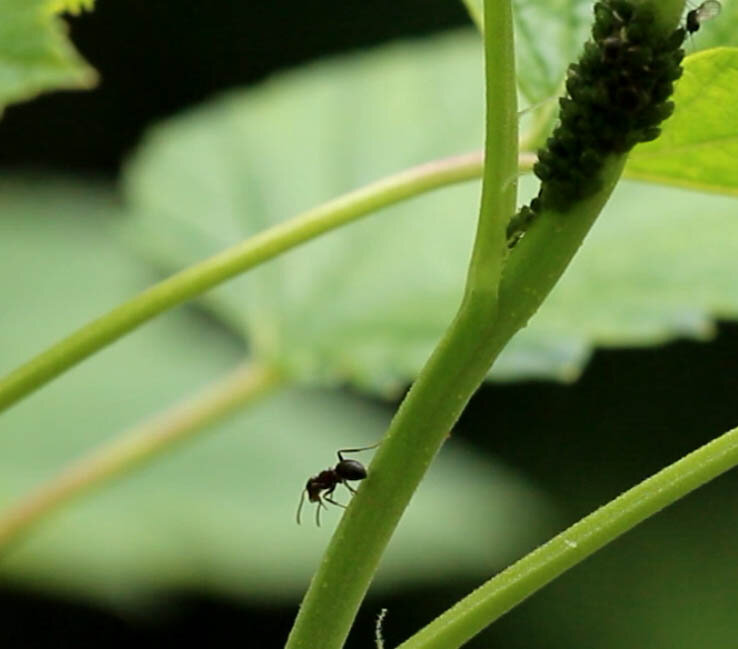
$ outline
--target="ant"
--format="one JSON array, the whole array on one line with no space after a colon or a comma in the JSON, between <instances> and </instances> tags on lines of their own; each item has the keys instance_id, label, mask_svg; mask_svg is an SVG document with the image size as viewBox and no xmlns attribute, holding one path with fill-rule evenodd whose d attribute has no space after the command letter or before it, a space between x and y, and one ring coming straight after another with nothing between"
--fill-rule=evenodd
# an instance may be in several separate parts
<instances>
[{"instance_id":1,"label":"ant","mask_svg":"<svg viewBox=\"0 0 738 649\"><path fill-rule=\"evenodd\" d=\"M337 451L338 463L332 468L327 469L309 478L302 492L296 518L298 524L300 524L300 516L306 492L309 502L317 502L316 515L316 524L320 527L320 510L325 507L324 500L339 507L346 508L343 504L335 501L332 497L334 491L339 484L343 484L352 494L357 492L347 481L360 481L367 477L367 471L363 464L356 460L343 458L343 453L353 453L371 449L377 447L378 443L368 447L353 449L344 449Z\"/></svg>"}]
</instances>

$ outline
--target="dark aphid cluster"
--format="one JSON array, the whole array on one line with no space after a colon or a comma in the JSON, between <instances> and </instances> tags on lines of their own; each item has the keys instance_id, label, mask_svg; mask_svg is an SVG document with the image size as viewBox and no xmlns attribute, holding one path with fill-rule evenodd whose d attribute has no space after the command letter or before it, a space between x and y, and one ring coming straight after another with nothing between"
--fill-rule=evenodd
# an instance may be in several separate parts
<instances>
[{"instance_id":1,"label":"dark aphid cluster","mask_svg":"<svg viewBox=\"0 0 738 649\"><path fill-rule=\"evenodd\" d=\"M600 174L606 155L626 153L638 143L655 139L660 133L659 124L672 113L674 106L668 99L673 91L673 82L681 77L685 28L678 28L666 37L661 35L650 7L623 0L602 0L594 5L595 21L592 30L592 39L586 43L580 60L569 67L566 84L567 94L559 100L560 110L559 122L544 148L540 149L533 171L542 182L538 196L514 216L508 226L508 244L511 248L523 235L536 214L545 208L563 212L573 204L600 190Z\"/></svg>"}]
</instances>

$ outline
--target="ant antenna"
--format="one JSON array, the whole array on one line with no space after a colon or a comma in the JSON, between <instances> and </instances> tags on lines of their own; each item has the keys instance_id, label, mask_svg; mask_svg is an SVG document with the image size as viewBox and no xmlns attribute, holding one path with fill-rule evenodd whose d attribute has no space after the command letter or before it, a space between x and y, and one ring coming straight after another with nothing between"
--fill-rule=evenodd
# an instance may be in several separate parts
<instances>
[{"instance_id":1,"label":"ant antenna","mask_svg":"<svg viewBox=\"0 0 738 649\"><path fill-rule=\"evenodd\" d=\"M303 489L300 499L297 511L296 518L297 524L300 525L300 521L301 511L303 506L306 490L307 489Z\"/></svg>"}]
</instances>

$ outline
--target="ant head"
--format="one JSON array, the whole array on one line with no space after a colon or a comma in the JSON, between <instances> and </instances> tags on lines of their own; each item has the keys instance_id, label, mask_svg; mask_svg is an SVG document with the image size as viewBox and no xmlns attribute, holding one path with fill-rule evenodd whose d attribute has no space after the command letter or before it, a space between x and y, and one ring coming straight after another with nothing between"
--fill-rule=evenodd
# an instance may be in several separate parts
<instances>
[{"instance_id":1,"label":"ant head","mask_svg":"<svg viewBox=\"0 0 738 649\"><path fill-rule=\"evenodd\" d=\"M349 459L343 459L336 465L334 470L339 477L344 480L361 480L367 477L366 469L362 463L358 461Z\"/></svg>"},{"instance_id":2,"label":"ant head","mask_svg":"<svg viewBox=\"0 0 738 649\"><path fill-rule=\"evenodd\" d=\"M325 485L320 481L315 478L310 478L307 482L305 489L303 491L303 495L307 493L309 502L318 502L320 499L320 492L325 489Z\"/></svg>"}]
</instances>

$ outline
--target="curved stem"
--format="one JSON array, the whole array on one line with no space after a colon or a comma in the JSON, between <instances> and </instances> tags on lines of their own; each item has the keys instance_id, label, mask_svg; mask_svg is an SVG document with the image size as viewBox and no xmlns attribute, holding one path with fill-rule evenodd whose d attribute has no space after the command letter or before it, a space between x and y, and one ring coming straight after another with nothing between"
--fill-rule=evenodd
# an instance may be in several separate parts
<instances>
[{"instance_id":1,"label":"curved stem","mask_svg":"<svg viewBox=\"0 0 738 649\"><path fill-rule=\"evenodd\" d=\"M25 497L7 511L0 514L0 551L16 540L38 522L92 488L121 475L168 450L248 403L269 393L282 383L282 379L272 367L259 365L242 365L197 395L134 427L75 462Z\"/></svg>"},{"instance_id":2,"label":"curved stem","mask_svg":"<svg viewBox=\"0 0 738 649\"><path fill-rule=\"evenodd\" d=\"M182 271L151 287L53 345L0 380L0 412L29 394L79 362L157 315L253 267L326 232L356 220L376 210L446 185L474 179L480 175L482 166L481 154L476 152L443 159L414 167L344 195L294 217Z\"/></svg>"},{"instance_id":3,"label":"curved stem","mask_svg":"<svg viewBox=\"0 0 738 649\"><path fill-rule=\"evenodd\" d=\"M505 227L515 208L517 177L517 119L511 7L505 0L484 0L485 33L495 35L485 40L487 104L486 129L486 159L479 222L462 303L457 314L397 412L369 468L369 473L343 516L308 590L286 645L288 649L338 649L342 647L383 552L409 501L436 453L471 396L484 379L497 352L496 342L489 335L497 313L498 289L505 252Z\"/></svg>"},{"instance_id":4,"label":"curved stem","mask_svg":"<svg viewBox=\"0 0 738 649\"><path fill-rule=\"evenodd\" d=\"M738 465L738 427L688 455L628 491L578 522L484 584L398 647L398 649L456 649L512 608L570 568L578 564L593 553L662 509L725 472Z\"/></svg>"}]
</instances>

